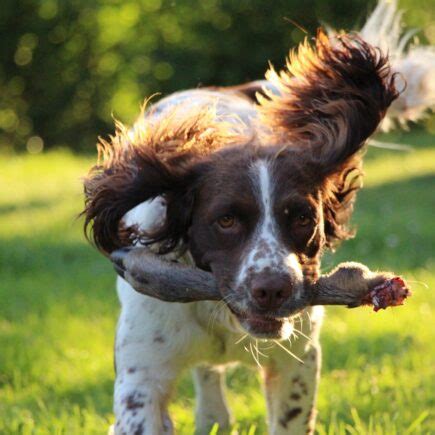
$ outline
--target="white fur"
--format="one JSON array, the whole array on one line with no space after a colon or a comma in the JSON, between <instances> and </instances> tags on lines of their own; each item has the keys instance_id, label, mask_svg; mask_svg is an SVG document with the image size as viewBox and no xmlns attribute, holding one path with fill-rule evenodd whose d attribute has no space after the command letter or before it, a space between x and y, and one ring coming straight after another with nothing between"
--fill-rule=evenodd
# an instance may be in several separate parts
<instances>
[{"instance_id":1,"label":"white fur","mask_svg":"<svg viewBox=\"0 0 435 435\"><path fill-rule=\"evenodd\" d=\"M168 434L174 432L167 409L173 385L182 370L200 365L195 372L195 389L200 400L197 405L196 420L198 433L206 434L214 421L224 426L229 424L230 414L227 409L221 371L226 364L238 361L253 365L256 359L263 367L266 379L265 390L268 404L270 429L272 434L305 433L307 414L313 409L319 365L319 359L311 356L319 352L318 337L323 310L311 309L311 323L306 313L302 314L299 330L310 339L300 336L292 343L291 352L298 358L304 361L303 365L272 342L259 341L248 336L244 338L244 333L237 321L228 309L215 302L208 301L183 304L165 302L137 293L124 279L118 278L118 293L121 304L121 313L118 324L115 349L116 375L114 399L114 409L116 418L115 433ZM156 225L151 216L161 218L161 202L156 200L143 203L125 217L130 225L139 224L144 231ZM302 408L300 413L283 425L283 411ZM255 346L260 346L260 352L269 355L266 359L255 351ZM302 395L298 400L290 399L292 393ZM141 221L134 221L135 215Z\"/></svg>"},{"instance_id":2,"label":"white fur","mask_svg":"<svg viewBox=\"0 0 435 435\"><path fill-rule=\"evenodd\" d=\"M435 47L431 45L420 45L417 38L411 44L410 41L420 29L413 29L403 32L402 11L398 9L397 0L379 0L376 7L372 12L359 32L360 36L367 42L376 47L380 48L383 53L388 55L392 70L400 74L396 78L396 83L399 90L403 90L397 99L392 103L380 125L379 130L388 131L394 129L397 125L406 128L408 121L417 121L425 117L428 112L435 109ZM328 29L329 34L340 34L335 29Z\"/></svg>"},{"instance_id":3,"label":"white fur","mask_svg":"<svg viewBox=\"0 0 435 435\"><path fill-rule=\"evenodd\" d=\"M139 204L125 214L121 221L123 225L127 227L136 225L139 231L154 231L160 228L163 224L166 218L166 202L163 197L159 196L151 200L140 204Z\"/></svg>"},{"instance_id":4,"label":"white fur","mask_svg":"<svg viewBox=\"0 0 435 435\"><path fill-rule=\"evenodd\" d=\"M264 160L259 160L253 165L252 172L252 184L254 189L257 194L257 199L260 205L261 215L257 229L255 230L253 240L246 253L246 259L242 264L237 278L236 285L243 287L249 272L258 273L268 267L273 272L281 272L289 273L291 278L296 285L302 283L302 271L296 256L293 252L288 251L285 245L279 241L277 233L277 226L273 211L274 185L274 181L271 176L271 163Z\"/></svg>"},{"instance_id":5,"label":"white fur","mask_svg":"<svg viewBox=\"0 0 435 435\"><path fill-rule=\"evenodd\" d=\"M388 53L392 69L400 74L397 80L404 90L392 104L381 124L381 130L388 131L395 127L396 122L404 126L409 121L416 121L423 117L429 110L435 109L435 47L419 45L416 43L408 45L409 40L417 31L412 30L402 34L402 11L398 10L397 0L380 0L360 31L360 35L368 42L374 46L380 48L384 53Z\"/></svg>"}]
</instances>

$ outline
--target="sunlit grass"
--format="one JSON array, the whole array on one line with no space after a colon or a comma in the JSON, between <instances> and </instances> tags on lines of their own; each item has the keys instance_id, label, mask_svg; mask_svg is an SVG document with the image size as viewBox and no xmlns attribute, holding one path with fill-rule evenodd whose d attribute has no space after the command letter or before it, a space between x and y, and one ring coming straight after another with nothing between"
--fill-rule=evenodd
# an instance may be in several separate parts
<instances>
[{"instance_id":1,"label":"sunlit grass","mask_svg":"<svg viewBox=\"0 0 435 435\"><path fill-rule=\"evenodd\" d=\"M75 219L82 206L81 179L92 162L89 158L74 156L64 150L43 155L0 157L0 273L0 433L105 433L113 418L111 410L113 373L112 348L118 305L114 289L114 274L108 262L84 241L80 222ZM412 284L415 294L406 306L376 314L368 309L347 310L342 308L328 309L322 336L324 360L319 399L319 434L378 434L435 433L432 411L435 405L435 369L434 297L435 195L435 150L428 135L415 133L387 139L416 144L415 152L407 153L370 149L367 156L365 188L360 195L354 221L359 229L357 238L344 244L334 256L328 255L324 262L325 270L345 259L361 261L374 268L392 269L404 275ZM258 377L244 368L230 369L228 377L229 399L238 422L234 431L242 434L265 433L264 415L265 410ZM187 373L180 381L176 400L171 407L176 426L182 434L193 434L193 388Z\"/></svg>"}]
</instances>

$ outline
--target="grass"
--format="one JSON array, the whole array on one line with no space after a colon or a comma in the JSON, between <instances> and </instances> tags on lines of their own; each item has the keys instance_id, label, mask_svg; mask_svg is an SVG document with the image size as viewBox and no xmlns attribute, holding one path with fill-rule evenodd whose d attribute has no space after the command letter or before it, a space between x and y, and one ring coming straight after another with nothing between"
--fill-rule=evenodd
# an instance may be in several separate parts
<instances>
[{"instance_id":1,"label":"grass","mask_svg":"<svg viewBox=\"0 0 435 435\"><path fill-rule=\"evenodd\" d=\"M82 206L80 178L91 164L91 158L75 156L66 151L56 151L41 155L0 157L0 368L0 434L105 433L113 418L111 410L113 373L112 350L118 306L114 288L114 274L108 262L84 241L80 222L74 218ZM402 274L412 283L415 294L406 306L376 314L367 309L347 310L342 308L328 309L322 336L324 355L323 372L318 403L319 419L318 434L435 434L435 425L431 411L435 406L435 335L434 330L435 244L435 150L428 135L418 132L386 138L416 145L415 151L410 153L388 151L370 148L366 160L366 185L360 196L354 220L360 231L355 239L344 244L334 256L328 255L324 262L325 270L345 259L360 260L373 268L390 269ZM257 376L243 368L231 369L228 376L229 398L238 422L233 433L266 434L264 419L265 409ZM179 383L177 397L171 408L179 434L193 434L193 388L188 374Z\"/></svg>"}]
</instances>

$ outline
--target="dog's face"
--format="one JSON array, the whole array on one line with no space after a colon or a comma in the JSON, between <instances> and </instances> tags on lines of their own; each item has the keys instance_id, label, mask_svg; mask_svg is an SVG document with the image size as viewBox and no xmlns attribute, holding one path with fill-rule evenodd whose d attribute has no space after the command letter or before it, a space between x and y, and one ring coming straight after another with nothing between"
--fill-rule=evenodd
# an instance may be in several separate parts
<instances>
[{"instance_id":1,"label":"dog's face","mask_svg":"<svg viewBox=\"0 0 435 435\"><path fill-rule=\"evenodd\" d=\"M289 152L277 153L276 147L266 149L236 149L228 150L211 159L199 182L192 213L191 224L188 231L189 248L198 266L213 271L224 300L246 331L255 336L276 338L286 333L288 317L295 312L299 300L304 297L304 279L308 279L317 263L320 251L325 241L322 203L319 184L309 172L297 154Z\"/></svg>"}]
</instances>

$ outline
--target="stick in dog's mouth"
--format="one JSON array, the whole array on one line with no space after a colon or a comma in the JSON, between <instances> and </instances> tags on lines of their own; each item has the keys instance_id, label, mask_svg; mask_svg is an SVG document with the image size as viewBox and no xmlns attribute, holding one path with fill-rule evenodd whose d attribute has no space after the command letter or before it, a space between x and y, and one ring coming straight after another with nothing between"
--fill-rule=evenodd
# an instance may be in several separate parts
<instances>
[{"instance_id":1,"label":"stick in dog's mouth","mask_svg":"<svg viewBox=\"0 0 435 435\"><path fill-rule=\"evenodd\" d=\"M111 259L118 274L132 285L134 289L140 293L168 302L177 302L182 303L209 300L221 300L222 296L212 273L183 264L165 261L146 248L126 248L115 251L111 254ZM402 305L411 292L406 283L402 278L387 272L373 272L359 262L342 263L330 273L322 276L314 283L305 283L305 296L300 302L297 309L318 305L342 305L352 308L364 305L372 305L375 311L392 306Z\"/></svg>"}]
</instances>

